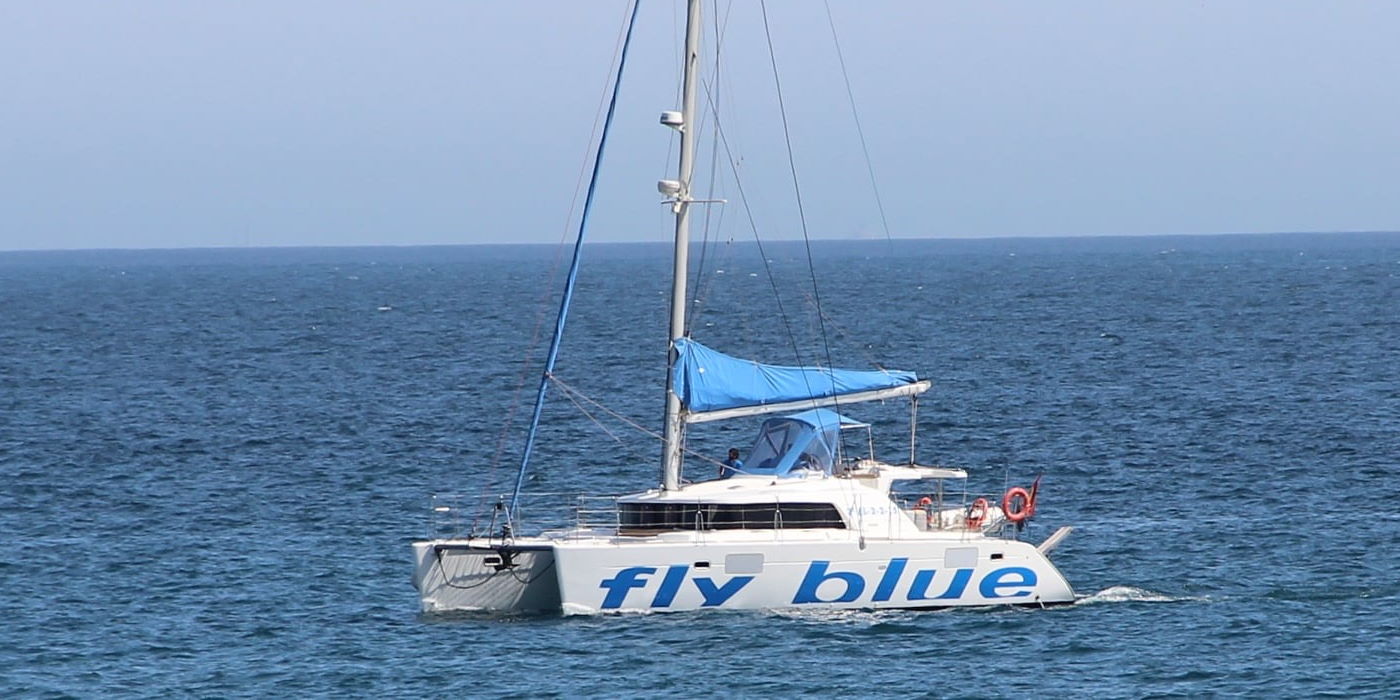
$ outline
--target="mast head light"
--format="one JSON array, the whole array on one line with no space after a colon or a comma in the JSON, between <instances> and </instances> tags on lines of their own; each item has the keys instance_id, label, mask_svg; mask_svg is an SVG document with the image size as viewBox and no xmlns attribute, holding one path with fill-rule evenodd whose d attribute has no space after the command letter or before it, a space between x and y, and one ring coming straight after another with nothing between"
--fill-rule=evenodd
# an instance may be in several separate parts
<instances>
[{"instance_id":1,"label":"mast head light","mask_svg":"<svg viewBox=\"0 0 1400 700\"><path fill-rule=\"evenodd\" d=\"M660 180L657 184L657 189L661 194L671 198L677 197L681 191L681 186L679 181L675 180Z\"/></svg>"},{"instance_id":2,"label":"mast head light","mask_svg":"<svg viewBox=\"0 0 1400 700\"><path fill-rule=\"evenodd\" d=\"M660 123L675 129L679 130L683 127L684 121L682 113L678 111L667 110L662 112L660 116Z\"/></svg>"}]
</instances>

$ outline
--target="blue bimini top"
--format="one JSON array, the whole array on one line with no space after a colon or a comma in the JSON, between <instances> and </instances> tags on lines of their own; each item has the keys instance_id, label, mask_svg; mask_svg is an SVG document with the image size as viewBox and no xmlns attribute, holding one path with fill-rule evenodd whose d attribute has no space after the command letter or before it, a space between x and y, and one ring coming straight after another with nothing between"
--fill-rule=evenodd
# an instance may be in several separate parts
<instances>
[{"instance_id":1,"label":"blue bimini top","mask_svg":"<svg viewBox=\"0 0 1400 700\"><path fill-rule=\"evenodd\" d=\"M764 422L755 443L743 461L742 474L772 475L779 478L804 476L810 473L830 474L837 455L841 427L859 427L865 425L827 409L814 409L805 412L770 419Z\"/></svg>"}]
</instances>

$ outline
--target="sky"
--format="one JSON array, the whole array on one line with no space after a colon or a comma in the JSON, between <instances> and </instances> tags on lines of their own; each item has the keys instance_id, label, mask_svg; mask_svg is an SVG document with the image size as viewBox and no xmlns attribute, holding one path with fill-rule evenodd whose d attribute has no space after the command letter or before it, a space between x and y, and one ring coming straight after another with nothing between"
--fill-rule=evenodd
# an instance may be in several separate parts
<instances>
[{"instance_id":1,"label":"sky","mask_svg":"<svg viewBox=\"0 0 1400 700\"><path fill-rule=\"evenodd\" d=\"M573 234L577 192L627 4L618 0L364 2L360 1L10 1L0 10L0 250L110 248L551 243ZM769 0L768 13L809 235L815 238L884 238L877 191L894 238L1400 230L1400 2L1194 1L829 1L875 176L872 186L823 3L810 0ZM702 146L700 184L718 162L714 236L753 238L731 174L737 170L760 236L770 241L802 236L758 4L723 1L706 20L712 46L716 15L723 23L719 80L706 68L734 165ZM588 236L594 241L664 241L672 232L654 182L674 175L674 140L656 116L677 104L681 2L643 0Z\"/></svg>"}]
</instances>

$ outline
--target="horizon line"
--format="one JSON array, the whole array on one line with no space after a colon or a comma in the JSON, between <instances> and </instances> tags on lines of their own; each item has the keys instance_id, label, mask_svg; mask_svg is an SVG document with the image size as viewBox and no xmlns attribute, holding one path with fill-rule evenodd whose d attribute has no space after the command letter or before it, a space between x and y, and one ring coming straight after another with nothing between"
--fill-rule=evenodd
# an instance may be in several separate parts
<instances>
[{"instance_id":1,"label":"horizon line","mask_svg":"<svg viewBox=\"0 0 1400 700\"><path fill-rule=\"evenodd\" d=\"M1030 234L964 237L949 236L872 238L826 238L812 239L812 243L859 243L936 241L949 242L1079 239L1144 239L1303 236L1390 235L1400 234L1400 229L1368 229L1364 230L1236 232L1136 234ZM565 239L557 242L499 242L423 243L380 243L236 245L151 246L70 248L0 248L0 253L127 252L255 250L305 250L328 249L503 247L553 247L571 244ZM583 245L672 245L672 240L617 241L585 241ZM763 243L803 242L802 237L765 239ZM753 239L735 240L731 243L754 243ZM703 242L692 240L692 246Z\"/></svg>"}]
</instances>

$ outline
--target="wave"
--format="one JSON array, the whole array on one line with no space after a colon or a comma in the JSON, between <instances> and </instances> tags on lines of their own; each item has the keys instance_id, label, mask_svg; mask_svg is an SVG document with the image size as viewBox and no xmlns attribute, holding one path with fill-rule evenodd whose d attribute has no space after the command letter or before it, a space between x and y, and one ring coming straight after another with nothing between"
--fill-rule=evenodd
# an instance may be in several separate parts
<instances>
[{"instance_id":1,"label":"wave","mask_svg":"<svg viewBox=\"0 0 1400 700\"><path fill-rule=\"evenodd\" d=\"M1205 600L1202 598L1185 596L1181 597L1175 597L1145 589L1131 586L1113 586L1098 592L1081 597L1075 601L1074 605L1081 605L1101 603L1146 602L1178 602L1196 600Z\"/></svg>"}]
</instances>

